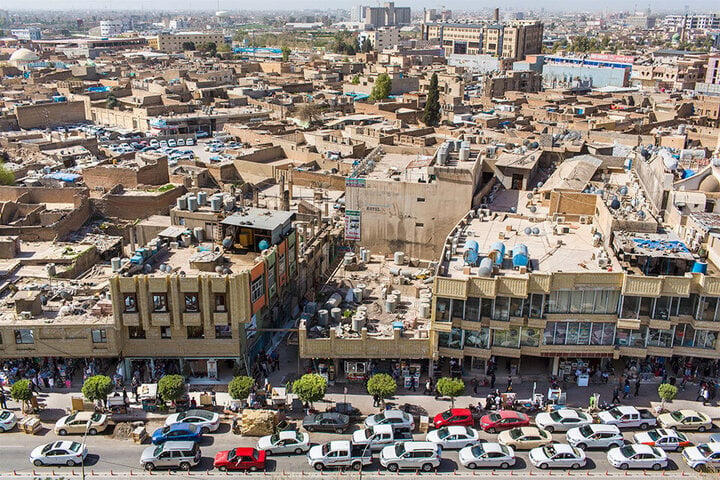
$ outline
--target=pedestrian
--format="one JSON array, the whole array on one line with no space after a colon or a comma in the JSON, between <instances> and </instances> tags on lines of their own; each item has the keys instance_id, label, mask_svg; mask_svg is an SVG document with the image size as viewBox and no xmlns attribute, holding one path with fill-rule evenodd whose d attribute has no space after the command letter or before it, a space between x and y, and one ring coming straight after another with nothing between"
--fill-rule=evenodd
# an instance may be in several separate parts
<instances>
[{"instance_id":1,"label":"pedestrian","mask_svg":"<svg viewBox=\"0 0 720 480\"><path fill-rule=\"evenodd\" d=\"M216 394L216 393L213 388L210 392L211 400L212 405L215 406L217 405Z\"/></svg>"},{"instance_id":2,"label":"pedestrian","mask_svg":"<svg viewBox=\"0 0 720 480\"><path fill-rule=\"evenodd\" d=\"M126 407L129 406L130 403L129 399L128 394L125 388L123 386L122 392L123 402Z\"/></svg>"},{"instance_id":3,"label":"pedestrian","mask_svg":"<svg viewBox=\"0 0 720 480\"><path fill-rule=\"evenodd\" d=\"M428 378L425 384L424 393L426 395L427 395L431 394L432 390L432 382L430 378Z\"/></svg>"},{"instance_id":4,"label":"pedestrian","mask_svg":"<svg viewBox=\"0 0 720 480\"><path fill-rule=\"evenodd\" d=\"M630 387L629 382L626 382L623 388L623 398L625 399L629 397L630 393Z\"/></svg>"},{"instance_id":5,"label":"pedestrian","mask_svg":"<svg viewBox=\"0 0 720 480\"><path fill-rule=\"evenodd\" d=\"M640 382L640 378L638 375L638 379L637 377L634 387L634 396L637 397L639 396Z\"/></svg>"},{"instance_id":6,"label":"pedestrian","mask_svg":"<svg viewBox=\"0 0 720 480\"><path fill-rule=\"evenodd\" d=\"M478 392L478 386L479 382L477 378L473 378L471 381L471 383L473 388L473 392L476 396Z\"/></svg>"},{"instance_id":7,"label":"pedestrian","mask_svg":"<svg viewBox=\"0 0 720 480\"><path fill-rule=\"evenodd\" d=\"M437 385L434 386L434 392L433 390L434 395L434 399L437 400L439 398L440 394L437 388Z\"/></svg>"},{"instance_id":8,"label":"pedestrian","mask_svg":"<svg viewBox=\"0 0 720 480\"><path fill-rule=\"evenodd\" d=\"M47 381L49 389L52 392L54 392L54 388L55 382L54 378L51 376L47 378Z\"/></svg>"},{"instance_id":9,"label":"pedestrian","mask_svg":"<svg viewBox=\"0 0 720 480\"><path fill-rule=\"evenodd\" d=\"M506 392L511 392L512 390L512 377L510 376L508 376Z\"/></svg>"},{"instance_id":10,"label":"pedestrian","mask_svg":"<svg viewBox=\"0 0 720 480\"><path fill-rule=\"evenodd\" d=\"M376 393L376 395L373 395L373 407L379 407L380 401L379 397Z\"/></svg>"},{"instance_id":11,"label":"pedestrian","mask_svg":"<svg viewBox=\"0 0 720 480\"><path fill-rule=\"evenodd\" d=\"M418 389L417 388L416 381L414 376L411 376L410 379L410 387L409 389L414 392Z\"/></svg>"},{"instance_id":12,"label":"pedestrian","mask_svg":"<svg viewBox=\"0 0 720 480\"><path fill-rule=\"evenodd\" d=\"M619 404L620 402L620 391L619 386L615 386L613 392L613 396L611 402L611 403L615 404Z\"/></svg>"},{"instance_id":13,"label":"pedestrian","mask_svg":"<svg viewBox=\"0 0 720 480\"><path fill-rule=\"evenodd\" d=\"M491 371L490 378L490 386L491 390L495 389L496 376L494 371Z\"/></svg>"},{"instance_id":14,"label":"pedestrian","mask_svg":"<svg viewBox=\"0 0 720 480\"><path fill-rule=\"evenodd\" d=\"M6 394L4 390L4 388L0 387L0 407L4 409L7 409L7 399Z\"/></svg>"}]
</instances>

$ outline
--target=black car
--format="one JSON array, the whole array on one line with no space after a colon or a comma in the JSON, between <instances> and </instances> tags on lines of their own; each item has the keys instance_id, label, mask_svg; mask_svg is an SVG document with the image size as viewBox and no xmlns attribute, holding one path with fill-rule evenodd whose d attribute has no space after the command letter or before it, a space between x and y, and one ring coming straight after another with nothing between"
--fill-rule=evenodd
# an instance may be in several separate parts
<instances>
[{"instance_id":1,"label":"black car","mask_svg":"<svg viewBox=\"0 0 720 480\"><path fill-rule=\"evenodd\" d=\"M343 433L348 428L350 419L348 415L332 412L325 412L306 416L303 420L303 426L308 432L321 431L327 431L339 433Z\"/></svg>"}]
</instances>

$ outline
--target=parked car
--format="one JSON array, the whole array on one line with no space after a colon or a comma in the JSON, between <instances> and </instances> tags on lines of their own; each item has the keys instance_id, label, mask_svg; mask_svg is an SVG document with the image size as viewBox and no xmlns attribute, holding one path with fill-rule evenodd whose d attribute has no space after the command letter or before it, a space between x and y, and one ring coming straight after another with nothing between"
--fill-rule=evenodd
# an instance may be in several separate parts
<instances>
[{"instance_id":1,"label":"parked car","mask_svg":"<svg viewBox=\"0 0 720 480\"><path fill-rule=\"evenodd\" d=\"M306 416L303 420L302 426L309 432L324 431L342 433L347 429L350 421L349 416L333 412L325 412Z\"/></svg>"},{"instance_id":2,"label":"parked car","mask_svg":"<svg viewBox=\"0 0 720 480\"><path fill-rule=\"evenodd\" d=\"M613 448L623 446L625 442L622 434L619 428L615 425L596 424L593 424L571 429L566 433L566 439L569 444L584 450L591 448Z\"/></svg>"},{"instance_id":3,"label":"parked car","mask_svg":"<svg viewBox=\"0 0 720 480\"><path fill-rule=\"evenodd\" d=\"M471 427L461 426L448 426L429 432L426 437L427 441L438 444L444 449L462 448L467 446L471 446L479 441L479 432L475 429Z\"/></svg>"},{"instance_id":4,"label":"parked car","mask_svg":"<svg viewBox=\"0 0 720 480\"><path fill-rule=\"evenodd\" d=\"M433 427L438 428L449 426L474 426L475 422L473 418L472 413L469 409L457 408L459 409L450 409L436 415L433 420Z\"/></svg>"},{"instance_id":5,"label":"parked car","mask_svg":"<svg viewBox=\"0 0 720 480\"><path fill-rule=\"evenodd\" d=\"M535 423L538 427L551 433L556 431L565 432L571 428L592 424L594 419L586 413L574 409L566 408L555 410L556 411L539 413L535 419Z\"/></svg>"},{"instance_id":6,"label":"parked car","mask_svg":"<svg viewBox=\"0 0 720 480\"><path fill-rule=\"evenodd\" d=\"M587 460L584 451L578 448L565 444L550 444L533 449L529 453L529 459L532 465L541 469L554 468L567 468L578 469L585 466Z\"/></svg>"},{"instance_id":7,"label":"parked car","mask_svg":"<svg viewBox=\"0 0 720 480\"><path fill-rule=\"evenodd\" d=\"M177 143L175 139L169 139L167 142L168 146L173 148L177 146Z\"/></svg>"},{"instance_id":8,"label":"parked car","mask_svg":"<svg viewBox=\"0 0 720 480\"><path fill-rule=\"evenodd\" d=\"M420 470L426 472L428 472L439 466L441 461L441 448L436 444L431 442L411 441L399 442L392 446L387 446L381 451L380 458L380 462L382 466L393 472L404 469Z\"/></svg>"},{"instance_id":9,"label":"parked car","mask_svg":"<svg viewBox=\"0 0 720 480\"><path fill-rule=\"evenodd\" d=\"M266 452L266 456L280 453L290 453L301 454L307 452L310 448L310 439L308 434L303 432L298 432L291 429L286 431L281 431L273 435L264 436L259 439L257 445L257 449Z\"/></svg>"},{"instance_id":10,"label":"parked car","mask_svg":"<svg viewBox=\"0 0 720 480\"><path fill-rule=\"evenodd\" d=\"M396 430L390 425L375 425L375 426L363 429L359 429L352 433L352 444L358 446L367 446L371 451L376 450L380 450L386 446L391 445L400 440L412 440L412 432L408 429L402 430L400 429Z\"/></svg>"},{"instance_id":11,"label":"parked car","mask_svg":"<svg viewBox=\"0 0 720 480\"><path fill-rule=\"evenodd\" d=\"M86 446L78 442L70 441L57 441L36 447L30 454L29 460L34 466L55 465L62 465L73 466L81 464L88 454L88 450Z\"/></svg>"},{"instance_id":12,"label":"parked car","mask_svg":"<svg viewBox=\"0 0 720 480\"><path fill-rule=\"evenodd\" d=\"M166 427L176 423L188 423L193 424L200 428L201 432L204 434L216 431L220 425L220 417L217 413L199 409L192 409L184 412L177 413L169 415L165 422Z\"/></svg>"},{"instance_id":13,"label":"parked car","mask_svg":"<svg viewBox=\"0 0 720 480\"><path fill-rule=\"evenodd\" d=\"M185 145L187 146L191 146L195 145L195 141L191 138L187 138L185 141Z\"/></svg>"},{"instance_id":14,"label":"parked car","mask_svg":"<svg viewBox=\"0 0 720 480\"><path fill-rule=\"evenodd\" d=\"M197 443L189 441L168 441L161 445L157 446L150 446L144 449L140 459L140 463L146 470L151 471L157 468L162 468L188 470L199 463L201 458L201 452Z\"/></svg>"},{"instance_id":15,"label":"parked car","mask_svg":"<svg viewBox=\"0 0 720 480\"><path fill-rule=\"evenodd\" d=\"M176 143L177 143L177 146L185 146L186 144L185 139L181 138L179 138Z\"/></svg>"},{"instance_id":16,"label":"parked car","mask_svg":"<svg viewBox=\"0 0 720 480\"><path fill-rule=\"evenodd\" d=\"M608 462L615 467L624 470L631 468L635 468L659 470L666 467L668 462L667 454L663 450L659 448L646 445L632 444L621 447L612 449L608 451L607 456Z\"/></svg>"},{"instance_id":17,"label":"parked car","mask_svg":"<svg viewBox=\"0 0 720 480\"><path fill-rule=\"evenodd\" d=\"M210 136L208 132L204 131L197 131L195 135L196 135L196 138L206 138Z\"/></svg>"},{"instance_id":18,"label":"parked car","mask_svg":"<svg viewBox=\"0 0 720 480\"><path fill-rule=\"evenodd\" d=\"M13 429L17 423L17 418L14 412L7 410L0 410L0 433L3 433Z\"/></svg>"},{"instance_id":19,"label":"parked car","mask_svg":"<svg viewBox=\"0 0 720 480\"><path fill-rule=\"evenodd\" d=\"M179 441L186 441L199 442L202 438L202 433L201 428L193 424L180 422L156 429L151 436L152 443L156 445L163 443L170 440Z\"/></svg>"},{"instance_id":20,"label":"parked car","mask_svg":"<svg viewBox=\"0 0 720 480\"><path fill-rule=\"evenodd\" d=\"M657 447L667 451L678 451L688 446L693 445L685 434L677 432L671 429L655 429L645 432L640 432L634 435L633 439L635 443Z\"/></svg>"},{"instance_id":21,"label":"parked car","mask_svg":"<svg viewBox=\"0 0 720 480\"><path fill-rule=\"evenodd\" d=\"M498 442L504 445L512 447L517 450L527 450L539 447L548 444L552 442L552 435L548 432L535 427L518 427L502 432L498 435Z\"/></svg>"},{"instance_id":22,"label":"parked car","mask_svg":"<svg viewBox=\"0 0 720 480\"><path fill-rule=\"evenodd\" d=\"M213 466L221 471L236 470L246 470L253 471L264 470L266 465L266 452L249 447L240 447L229 450L218 452L215 456Z\"/></svg>"},{"instance_id":23,"label":"parked car","mask_svg":"<svg viewBox=\"0 0 720 480\"><path fill-rule=\"evenodd\" d=\"M480 417L480 426L485 432L494 433L505 430L509 430L516 427L528 426L530 421L528 416L522 413L509 410L503 410Z\"/></svg>"},{"instance_id":24,"label":"parked car","mask_svg":"<svg viewBox=\"0 0 720 480\"><path fill-rule=\"evenodd\" d=\"M497 467L505 469L515 465L516 459L514 452L512 448L498 443L480 443L473 446L463 448L459 452L459 460L461 464L467 468L473 469L483 467Z\"/></svg>"},{"instance_id":25,"label":"parked car","mask_svg":"<svg viewBox=\"0 0 720 480\"><path fill-rule=\"evenodd\" d=\"M372 452L363 445L354 445L349 441L341 440L343 441L333 441L311 447L307 454L308 464L317 471L333 468L347 469L348 468L358 471L362 470L363 466L368 465L372 463Z\"/></svg>"},{"instance_id":26,"label":"parked car","mask_svg":"<svg viewBox=\"0 0 720 480\"><path fill-rule=\"evenodd\" d=\"M621 428L638 428L646 430L657 425L657 420L653 414L647 409L640 409L630 406L618 406L606 411L599 412L598 417L601 423L609 425L615 425Z\"/></svg>"},{"instance_id":27,"label":"parked car","mask_svg":"<svg viewBox=\"0 0 720 480\"><path fill-rule=\"evenodd\" d=\"M365 427L371 427L375 425L390 425L395 429L408 429L412 431L414 428L414 420L412 415L400 410L385 410L383 412L373 415L367 417L364 422Z\"/></svg>"},{"instance_id":28,"label":"parked car","mask_svg":"<svg viewBox=\"0 0 720 480\"><path fill-rule=\"evenodd\" d=\"M93 435L105 431L108 425L108 419L107 415L99 413L82 411L61 418L55 423L54 432L61 436L69 434L83 434L87 431L88 434Z\"/></svg>"},{"instance_id":29,"label":"parked car","mask_svg":"<svg viewBox=\"0 0 720 480\"><path fill-rule=\"evenodd\" d=\"M714 442L709 443L701 443L696 446L687 448L683 451L682 456L683 460L692 468L696 470L700 470L707 466L720 467L720 443Z\"/></svg>"},{"instance_id":30,"label":"parked car","mask_svg":"<svg viewBox=\"0 0 720 480\"><path fill-rule=\"evenodd\" d=\"M712 429L712 420L705 414L690 409L686 409L658 415L658 423L664 428L679 430L695 430L701 432Z\"/></svg>"}]
</instances>

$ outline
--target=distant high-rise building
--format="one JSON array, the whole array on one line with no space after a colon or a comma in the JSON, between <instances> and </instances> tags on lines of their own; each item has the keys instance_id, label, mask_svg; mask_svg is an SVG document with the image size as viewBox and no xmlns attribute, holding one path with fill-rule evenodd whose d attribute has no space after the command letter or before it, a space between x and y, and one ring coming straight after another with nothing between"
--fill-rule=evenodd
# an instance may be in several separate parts
<instances>
[{"instance_id":1,"label":"distant high-rise building","mask_svg":"<svg viewBox=\"0 0 720 480\"><path fill-rule=\"evenodd\" d=\"M395 7L394 2L386 2L383 6L377 7L365 7L363 11L363 22L377 28L387 26L399 26L411 24L411 7Z\"/></svg>"},{"instance_id":2,"label":"distant high-rise building","mask_svg":"<svg viewBox=\"0 0 720 480\"><path fill-rule=\"evenodd\" d=\"M720 14L695 14L693 15L669 15L665 17L664 23L666 27L677 29L682 28L691 29L715 30L720 29Z\"/></svg>"},{"instance_id":3,"label":"distant high-rise building","mask_svg":"<svg viewBox=\"0 0 720 480\"><path fill-rule=\"evenodd\" d=\"M120 20L104 20L100 22L100 35L103 37L110 37L117 36L123 33L124 29L123 22Z\"/></svg>"},{"instance_id":4,"label":"distant high-rise building","mask_svg":"<svg viewBox=\"0 0 720 480\"><path fill-rule=\"evenodd\" d=\"M363 5L353 5L350 10L350 22L363 22L364 12L366 7Z\"/></svg>"}]
</instances>

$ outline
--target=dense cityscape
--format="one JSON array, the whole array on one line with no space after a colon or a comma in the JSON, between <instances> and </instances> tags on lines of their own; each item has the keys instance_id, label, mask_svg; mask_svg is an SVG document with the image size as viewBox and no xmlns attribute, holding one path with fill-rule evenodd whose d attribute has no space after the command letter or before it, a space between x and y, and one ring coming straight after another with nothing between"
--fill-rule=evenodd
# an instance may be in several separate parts
<instances>
[{"instance_id":1,"label":"dense cityscape","mask_svg":"<svg viewBox=\"0 0 720 480\"><path fill-rule=\"evenodd\" d=\"M530 8L508 4L449 6L397 1L272 10L276 5L184 4L172 11L159 4L46 4L0 8L0 441L0 478L223 477L234 471L252 478L379 478L389 475L466 478L482 476L712 477L720 467L720 243L720 10L694 5L575 6L538 2Z\"/></svg>"}]
</instances>

